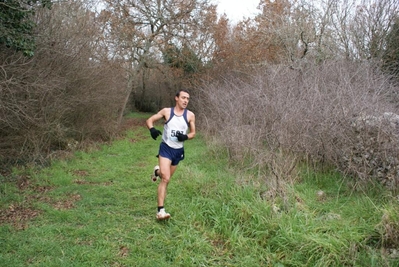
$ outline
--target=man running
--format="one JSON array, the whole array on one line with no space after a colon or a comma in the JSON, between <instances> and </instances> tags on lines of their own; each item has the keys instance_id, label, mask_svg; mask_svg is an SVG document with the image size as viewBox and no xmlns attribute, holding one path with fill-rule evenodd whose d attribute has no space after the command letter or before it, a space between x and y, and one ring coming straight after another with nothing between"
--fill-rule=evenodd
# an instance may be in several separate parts
<instances>
[{"instance_id":1,"label":"man running","mask_svg":"<svg viewBox=\"0 0 399 267\"><path fill-rule=\"evenodd\" d=\"M146 120L146 124L151 134L151 136L155 141L159 135L162 135L162 141L159 148L158 160L159 165L155 166L154 168L153 181L160 177L160 182L157 193L158 195L158 211L156 217L159 220L164 220L170 218L170 214L165 211L164 205L166 194L168 184L180 161L184 159L184 141L192 139L195 137L195 117L194 113L186 109L189 101L189 94L187 90L179 90L175 96L176 107L164 108ZM165 122L163 134L154 127L154 123L163 118Z\"/></svg>"}]
</instances>

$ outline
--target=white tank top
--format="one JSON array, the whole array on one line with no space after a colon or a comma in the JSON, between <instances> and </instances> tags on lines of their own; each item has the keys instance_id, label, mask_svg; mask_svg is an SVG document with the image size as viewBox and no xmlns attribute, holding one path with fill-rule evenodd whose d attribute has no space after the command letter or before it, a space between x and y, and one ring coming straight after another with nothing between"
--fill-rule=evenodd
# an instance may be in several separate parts
<instances>
[{"instance_id":1,"label":"white tank top","mask_svg":"<svg viewBox=\"0 0 399 267\"><path fill-rule=\"evenodd\" d=\"M162 141L168 145L170 147L176 149L183 148L183 142L178 141L177 136L176 138L176 133L179 132L186 135L189 127L189 124L187 118L187 109L184 109L183 115L179 116L178 116L174 114L174 107L172 107L170 116L169 120L165 122L164 129L162 137Z\"/></svg>"}]
</instances>

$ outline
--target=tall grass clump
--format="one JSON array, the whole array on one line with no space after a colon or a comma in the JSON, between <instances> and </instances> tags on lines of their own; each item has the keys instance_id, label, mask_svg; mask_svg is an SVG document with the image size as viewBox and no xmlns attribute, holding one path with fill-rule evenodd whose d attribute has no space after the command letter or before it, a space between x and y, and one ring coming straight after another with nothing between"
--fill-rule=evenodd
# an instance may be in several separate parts
<instances>
[{"instance_id":1,"label":"tall grass clump","mask_svg":"<svg viewBox=\"0 0 399 267\"><path fill-rule=\"evenodd\" d=\"M398 160L399 150L397 134L399 113L394 99L397 89L369 63L356 63L338 60L325 62L321 64L305 64L296 66L272 65L257 69L245 77L232 74L219 83L207 84L202 88L199 101L202 127L213 138L213 142L225 148L232 161L261 170L270 169L274 176L283 179L291 177L299 160L305 160L311 165L335 167L343 173L356 177L355 185L380 181L396 189L398 185Z\"/></svg>"}]
</instances>

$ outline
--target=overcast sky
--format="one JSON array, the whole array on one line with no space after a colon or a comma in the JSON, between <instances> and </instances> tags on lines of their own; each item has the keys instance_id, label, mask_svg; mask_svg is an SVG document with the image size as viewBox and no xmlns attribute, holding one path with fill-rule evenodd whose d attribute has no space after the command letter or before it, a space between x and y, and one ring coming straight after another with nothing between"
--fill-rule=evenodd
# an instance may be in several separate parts
<instances>
[{"instance_id":1,"label":"overcast sky","mask_svg":"<svg viewBox=\"0 0 399 267\"><path fill-rule=\"evenodd\" d=\"M214 3L218 5L218 12L221 14L226 13L229 19L233 20L231 21L236 21L241 20L244 16L247 17L251 17L258 11L256 8L258 4L261 1L257 0L212 0L213 2Z\"/></svg>"}]
</instances>

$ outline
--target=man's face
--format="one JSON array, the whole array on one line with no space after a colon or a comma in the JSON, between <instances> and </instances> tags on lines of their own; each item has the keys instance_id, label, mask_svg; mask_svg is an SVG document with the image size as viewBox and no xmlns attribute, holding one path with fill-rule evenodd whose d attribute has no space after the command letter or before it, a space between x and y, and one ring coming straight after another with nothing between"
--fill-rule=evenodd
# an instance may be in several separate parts
<instances>
[{"instance_id":1,"label":"man's face","mask_svg":"<svg viewBox=\"0 0 399 267\"><path fill-rule=\"evenodd\" d=\"M185 92L180 92L179 97L176 96L175 99L178 106L183 109L187 107L189 100L189 94Z\"/></svg>"}]
</instances>

